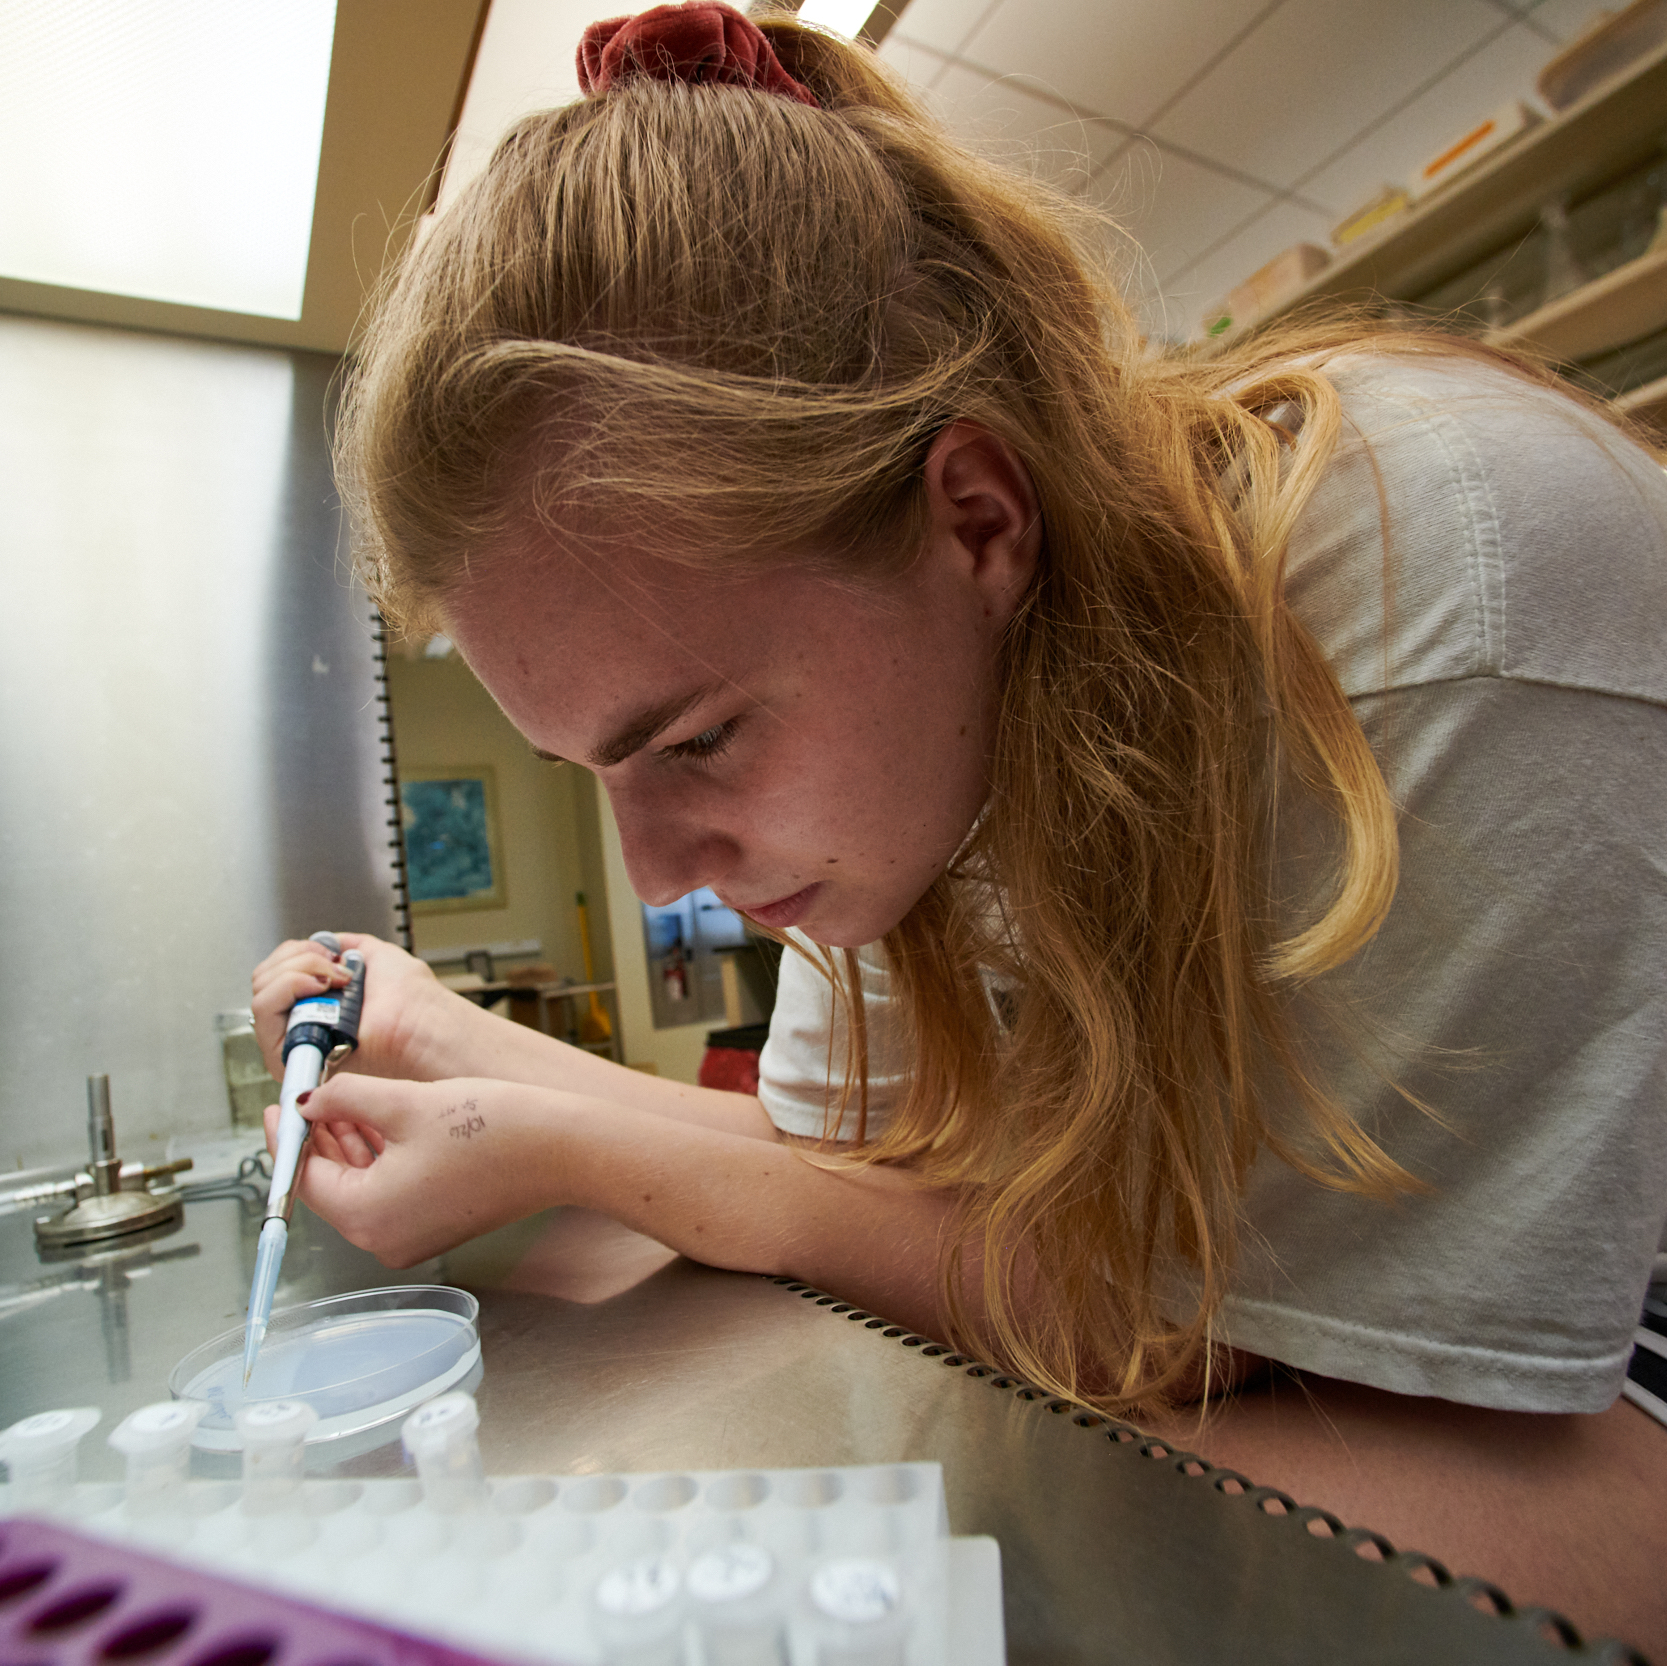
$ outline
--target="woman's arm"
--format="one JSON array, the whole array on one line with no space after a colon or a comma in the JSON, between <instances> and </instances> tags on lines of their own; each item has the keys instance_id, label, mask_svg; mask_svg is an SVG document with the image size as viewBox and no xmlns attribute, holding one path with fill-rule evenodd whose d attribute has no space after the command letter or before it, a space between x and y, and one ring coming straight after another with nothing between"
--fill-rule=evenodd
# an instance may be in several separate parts
<instances>
[{"instance_id":1,"label":"woman's arm","mask_svg":"<svg viewBox=\"0 0 1667 1666\"><path fill-rule=\"evenodd\" d=\"M1261 1386L1209 1411L1182 1410L1156 1428L1165 1440L1310 1505L1329 1509L1349 1527L1368 1526L1401 1547L1435 1556L1456 1575L1488 1578L1520 1604L1550 1607L1569 1616L1589 1638L1612 1635L1667 1660L1667 1508L1667 1431L1623 1400L1597 1415L1515 1412L1402 1395L1277 1367Z\"/></svg>"},{"instance_id":2,"label":"woman's arm","mask_svg":"<svg viewBox=\"0 0 1667 1666\"><path fill-rule=\"evenodd\" d=\"M749 1272L791 1274L929 1335L943 1334L936 1264L954 1193L923 1188L895 1167L840 1171L819 1167L762 1127L741 1134L580 1095L489 1080L407 1083L341 1076L311 1095L306 1114L371 1128L381 1153L361 1166L345 1158L322 1128L301 1179L301 1197L353 1241L394 1265L408 1265L494 1227L557 1203L590 1207L706 1264ZM1623 1404L1597 1416L1510 1413L1397 1395L1275 1368L1266 1383L1207 1411L1182 1409L1152 1431L1290 1495L1439 1557L1457 1573L1489 1577L1519 1600L1560 1608L1591 1634L1611 1633L1647 1647L1667 1644L1667 1599L1657 1573L1667 1549L1667 1433ZM1255 1372L1253 1355L1220 1360L1224 1379Z\"/></svg>"},{"instance_id":3,"label":"woman's arm","mask_svg":"<svg viewBox=\"0 0 1667 1666\"><path fill-rule=\"evenodd\" d=\"M391 1265L409 1265L486 1231L551 1206L565 1204L595 1209L699 1261L728 1269L799 1276L930 1334L942 1329L937 1300L938 1247L954 1194L926 1189L898 1168L828 1169L777 1138L757 1100L730 1094L721 1125L567 1091L485 1079L414 1083L339 1076L311 1095L303 1109L318 1131L299 1186L301 1199L350 1239ZM330 1130L346 1124L365 1130L375 1155L343 1144Z\"/></svg>"},{"instance_id":4,"label":"woman's arm","mask_svg":"<svg viewBox=\"0 0 1667 1666\"><path fill-rule=\"evenodd\" d=\"M676 1120L688 1121L753 1137L774 1139L774 1131L756 1097L703 1088L648 1076L489 1013L442 985L425 963L394 945L364 934L342 933L340 942L366 957L365 1004L359 1029L359 1047L346 1066L350 1072L422 1082L465 1077L487 1077L590 1096ZM286 1016L296 1000L348 981L339 961L311 940L282 943L253 973L253 1004L257 1032L270 1073L281 1079L280 1049Z\"/></svg>"}]
</instances>

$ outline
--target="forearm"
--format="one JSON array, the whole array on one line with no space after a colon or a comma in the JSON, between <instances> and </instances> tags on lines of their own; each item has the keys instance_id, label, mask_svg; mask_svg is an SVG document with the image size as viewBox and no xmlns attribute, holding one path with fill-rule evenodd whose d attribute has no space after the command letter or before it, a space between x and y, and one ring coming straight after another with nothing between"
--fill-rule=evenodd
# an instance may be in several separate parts
<instances>
[{"instance_id":1,"label":"forearm","mask_svg":"<svg viewBox=\"0 0 1667 1666\"><path fill-rule=\"evenodd\" d=\"M480 1010L462 997L456 997L461 1011L453 1007L423 1050L423 1079L432 1081L468 1077L483 1077L585 1096L677 1121L693 1123L756 1139L774 1141L776 1132L757 1097L685 1084L633 1070L520 1024Z\"/></svg>"},{"instance_id":2,"label":"forearm","mask_svg":"<svg viewBox=\"0 0 1667 1666\"><path fill-rule=\"evenodd\" d=\"M1198 1409L1184 1407L1149 1431L1310 1505L1330 1509L1349 1526L1369 1526L1400 1546L1434 1555L1456 1574L1488 1577L1518 1602L1559 1608L1589 1635L1616 1635L1651 1652L1667 1648L1667 1595L1659 1575L1667 1549L1667 1432L1622 1400L1599 1415L1523 1413L1400 1395L1278 1368L1265 1385L1212 1408L1201 1428Z\"/></svg>"},{"instance_id":3,"label":"forearm","mask_svg":"<svg viewBox=\"0 0 1667 1666\"><path fill-rule=\"evenodd\" d=\"M895 1320L936 1335L942 1329L937 1284L939 1243L953 1203L952 1193L924 1188L898 1168L835 1170L819 1166L792 1146L742 1136L692 1122L669 1122L650 1112L570 1099L559 1109L562 1201L596 1209L698 1261L735 1270L791 1274Z\"/></svg>"}]
</instances>

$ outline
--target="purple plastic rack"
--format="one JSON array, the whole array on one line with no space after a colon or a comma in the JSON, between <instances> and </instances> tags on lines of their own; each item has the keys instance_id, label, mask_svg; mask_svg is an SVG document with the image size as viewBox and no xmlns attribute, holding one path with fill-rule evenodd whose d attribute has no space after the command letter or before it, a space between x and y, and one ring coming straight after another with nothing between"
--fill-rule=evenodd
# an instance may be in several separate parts
<instances>
[{"instance_id":1,"label":"purple plastic rack","mask_svg":"<svg viewBox=\"0 0 1667 1666\"><path fill-rule=\"evenodd\" d=\"M169 1562L35 1518L0 1520L0 1666L497 1666L483 1656Z\"/></svg>"}]
</instances>

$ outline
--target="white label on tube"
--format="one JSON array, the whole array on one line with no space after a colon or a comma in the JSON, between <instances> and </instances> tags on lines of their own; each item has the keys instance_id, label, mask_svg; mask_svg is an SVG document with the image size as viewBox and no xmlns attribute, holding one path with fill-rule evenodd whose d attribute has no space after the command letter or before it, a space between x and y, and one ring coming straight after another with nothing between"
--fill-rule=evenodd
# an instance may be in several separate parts
<instances>
[{"instance_id":1,"label":"white label on tube","mask_svg":"<svg viewBox=\"0 0 1667 1666\"><path fill-rule=\"evenodd\" d=\"M427 1431L468 1418L473 1406L461 1396L445 1396L429 1403L411 1415L405 1426L409 1430Z\"/></svg>"},{"instance_id":2,"label":"white label on tube","mask_svg":"<svg viewBox=\"0 0 1667 1666\"><path fill-rule=\"evenodd\" d=\"M704 1602L719 1603L738 1600L755 1594L767 1584L773 1571L773 1562L769 1553L760 1546L744 1543L736 1543L702 1555L688 1568L687 1583L692 1596Z\"/></svg>"},{"instance_id":3,"label":"white label on tube","mask_svg":"<svg viewBox=\"0 0 1667 1666\"><path fill-rule=\"evenodd\" d=\"M299 1428L309 1421L306 1417L307 1408L300 1402L284 1400L252 1404L245 1407L240 1414L239 1421L246 1426L258 1429L272 1427L293 1422Z\"/></svg>"},{"instance_id":4,"label":"white label on tube","mask_svg":"<svg viewBox=\"0 0 1667 1666\"><path fill-rule=\"evenodd\" d=\"M816 1571L811 1582L811 1599L821 1611L836 1620L856 1624L874 1623L885 1619L895 1612L901 1602L901 1589L895 1572L887 1563L866 1559L849 1559L826 1563Z\"/></svg>"},{"instance_id":5,"label":"white label on tube","mask_svg":"<svg viewBox=\"0 0 1667 1666\"><path fill-rule=\"evenodd\" d=\"M176 1402L154 1404L133 1413L127 1421L129 1427L135 1432L143 1434L166 1433L194 1425L201 1413L199 1408Z\"/></svg>"},{"instance_id":6,"label":"white label on tube","mask_svg":"<svg viewBox=\"0 0 1667 1666\"><path fill-rule=\"evenodd\" d=\"M596 1589L596 1603L604 1612L617 1617L637 1617L649 1615L667 1606L677 1594L679 1581L676 1568L666 1558L648 1558L614 1569L601 1580Z\"/></svg>"},{"instance_id":7,"label":"white label on tube","mask_svg":"<svg viewBox=\"0 0 1667 1666\"><path fill-rule=\"evenodd\" d=\"M17 1423L10 1432L18 1436L29 1439L53 1435L66 1429L78 1418L75 1410L54 1410L30 1416Z\"/></svg>"},{"instance_id":8,"label":"white label on tube","mask_svg":"<svg viewBox=\"0 0 1667 1666\"><path fill-rule=\"evenodd\" d=\"M286 1025L286 1033L300 1024L319 1024L332 1027L339 1023L341 1006L339 998L322 996L303 998L292 1007Z\"/></svg>"}]
</instances>

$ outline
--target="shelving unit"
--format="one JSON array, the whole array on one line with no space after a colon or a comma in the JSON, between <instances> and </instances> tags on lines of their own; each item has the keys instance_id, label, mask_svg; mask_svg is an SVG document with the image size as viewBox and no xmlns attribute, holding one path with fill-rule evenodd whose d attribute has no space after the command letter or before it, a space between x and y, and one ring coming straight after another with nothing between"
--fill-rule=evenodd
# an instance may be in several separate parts
<instances>
[{"instance_id":1,"label":"shelving unit","mask_svg":"<svg viewBox=\"0 0 1667 1666\"><path fill-rule=\"evenodd\" d=\"M1560 361L1577 361L1623 346L1667 325L1667 251L1666 247L1648 252L1504 328L1489 333L1486 339L1492 344L1530 347Z\"/></svg>"},{"instance_id":2,"label":"shelving unit","mask_svg":"<svg viewBox=\"0 0 1667 1666\"><path fill-rule=\"evenodd\" d=\"M1650 424L1662 431L1663 438L1667 441L1667 376L1663 376L1617 398L1614 403L1617 409Z\"/></svg>"},{"instance_id":3,"label":"shelving unit","mask_svg":"<svg viewBox=\"0 0 1667 1666\"><path fill-rule=\"evenodd\" d=\"M1343 251L1333 263L1274 310L1226 334L1200 351L1216 352L1284 315L1316 301L1415 303L1431 292L1537 228L1544 204L1561 196L1588 194L1667 148L1667 52L1665 46L1470 170L1402 216ZM1530 346L1561 360L1576 360L1620 347L1667 325L1667 251L1653 250L1488 336L1491 341ZM1626 396L1637 409L1645 389Z\"/></svg>"}]
</instances>

